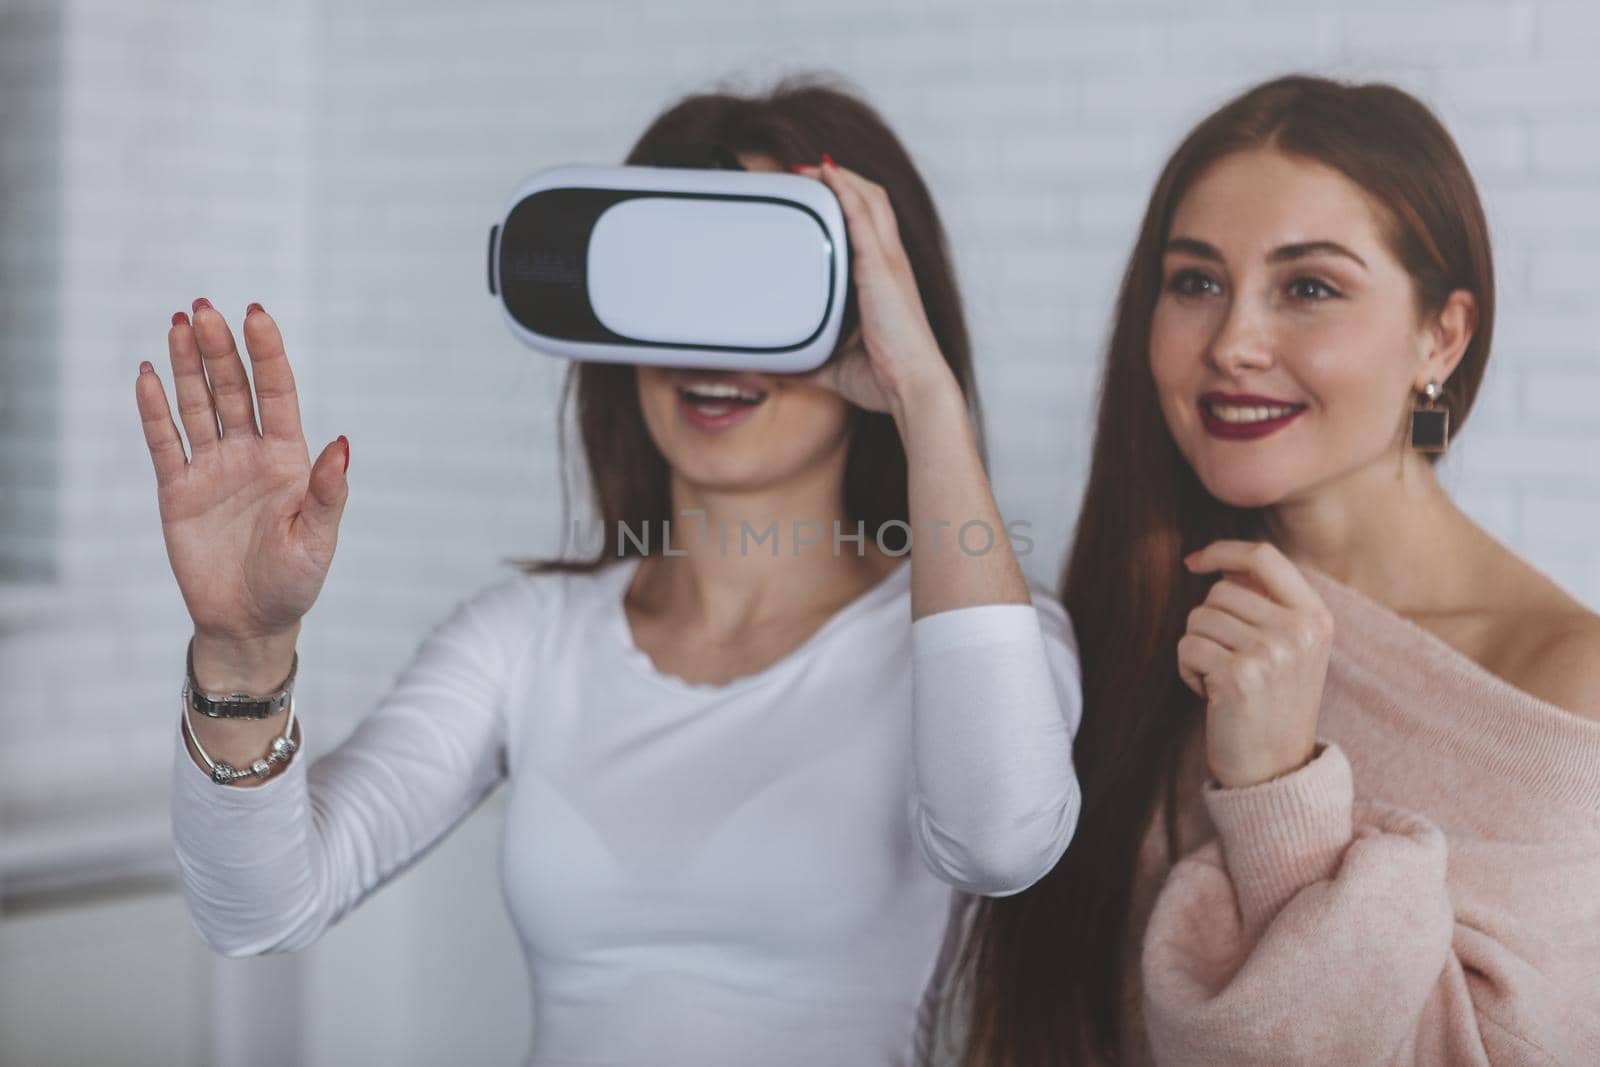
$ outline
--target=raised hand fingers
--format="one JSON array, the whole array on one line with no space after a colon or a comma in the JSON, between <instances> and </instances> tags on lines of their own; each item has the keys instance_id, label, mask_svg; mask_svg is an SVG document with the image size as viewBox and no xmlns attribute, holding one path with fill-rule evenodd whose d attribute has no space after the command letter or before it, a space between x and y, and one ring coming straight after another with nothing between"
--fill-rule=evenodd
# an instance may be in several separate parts
<instances>
[{"instance_id":1,"label":"raised hand fingers","mask_svg":"<svg viewBox=\"0 0 1600 1067\"><path fill-rule=\"evenodd\" d=\"M137 404L140 415L144 436L154 464L158 488L164 487L185 474L188 463L181 438L171 415L164 389L154 371L144 372L141 367L135 386Z\"/></svg>"},{"instance_id":2,"label":"raised hand fingers","mask_svg":"<svg viewBox=\"0 0 1600 1067\"><path fill-rule=\"evenodd\" d=\"M168 336L170 360L173 372L177 406L189 444L192 458L216 446L220 438L215 409L203 365L203 360L193 328L181 312L175 317Z\"/></svg>"},{"instance_id":3,"label":"raised hand fingers","mask_svg":"<svg viewBox=\"0 0 1600 1067\"><path fill-rule=\"evenodd\" d=\"M221 435L255 436L258 432L250 383L230 329L222 315L207 302L197 302L194 309L193 332L202 357L212 400L221 424Z\"/></svg>"},{"instance_id":4,"label":"raised hand fingers","mask_svg":"<svg viewBox=\"0 0 1600 1067\"><path fill-rule=\"evenodd\" d=\"M252 304L246 315L242 328L251 363L257 401L259 405L261 432L264 437L304 442L294 378L284 348L281 335L272 317L258 304Z\"/></svg>"}]
</instances>

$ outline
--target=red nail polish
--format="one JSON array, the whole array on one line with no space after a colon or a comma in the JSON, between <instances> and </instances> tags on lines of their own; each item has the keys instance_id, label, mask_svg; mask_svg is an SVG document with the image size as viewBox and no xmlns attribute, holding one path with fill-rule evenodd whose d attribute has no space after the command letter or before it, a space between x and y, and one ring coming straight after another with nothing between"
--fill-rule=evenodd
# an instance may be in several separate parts
<instances>
[{"instance_id":1,"label":"red nail polish","mask_svg":"<svg viewBox=\"0 0 1600 1067\"><path fill-rule=\"evenodd\" d=\"M187 314L180 310L172 316L171 324L174 326L189 325L189 320Z\"/></svg>"},{"instance_id":2,"label":"red nail polish","mask_svg":"<svg viewBox=\"0 0 1600 1067\"><path fill-rule=\"evenodd\" d=\"M345 435L340 435L338 439L344 450L344 472L347 473L349 464L350 454L350 448L348 440Z\"/></svg>"},{"instance_id":3,"label":"red nail polish","mask_svg":"<svg viewBox=\"0 0 1600 1067\"><path fill-rule=\"evenodd\" d=\"M152 373L153 371L153 365L148 361L142 361L139 367L139 374Z\"/></svg>"},{"instance_id":4,"label":"red nail polish","mask_svg":"<svg viewBox=\"0 0 1600 1067\"><path fill-rule=\"evenodd\" d=\"M837 168L837 165L829 153L824 152L822 156L822 161L824 165L828 167Z\"/></svg>"},{"instance_id":5,"label":"red nail polish","mask_svg":"<svg viewBox=\"0 0 1600 1067\"><path fill-rule=\"evenodd\" d=\"M212 308L211 303L205 297L200 297L193 302L192 309L196 315L201 308Z\"/></svg>"},{"instance_id":6,"label":"red nail polish","mask_svg":"<svg viewBox=\"0 0 1600 1067\"><path fill-rule=\"evenodd\" d=\"M253 302L248 305L245 317L248 318L251 313L255 311L264 311L263 306L258 302Z\"/></svg>"}]
</instances>

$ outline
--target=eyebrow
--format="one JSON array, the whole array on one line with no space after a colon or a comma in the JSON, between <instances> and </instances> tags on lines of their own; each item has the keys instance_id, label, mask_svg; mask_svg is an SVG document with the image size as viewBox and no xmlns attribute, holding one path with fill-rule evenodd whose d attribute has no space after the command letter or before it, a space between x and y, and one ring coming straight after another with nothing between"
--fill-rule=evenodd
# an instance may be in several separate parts
<instances>
[{"instance_id":1,"label":"eyebrow","mask_svg":"<svg viewBox=\"0 0 1600 1067\"><path fill-rule=\"evenodd\" d=\"M1280 246L1268 255L1267 261L1275 263L1289 261L1316 254L1332 254L1347 257L1367 270L1367 265L1357 254L1336 242L1325 240L1317 240ZM1223 257L1215 247L1201 240L1185 237L1173 237L1167 243L1164 252L1186 252L1204 259L1221 262Z\"/></svg>"}]
</instances>

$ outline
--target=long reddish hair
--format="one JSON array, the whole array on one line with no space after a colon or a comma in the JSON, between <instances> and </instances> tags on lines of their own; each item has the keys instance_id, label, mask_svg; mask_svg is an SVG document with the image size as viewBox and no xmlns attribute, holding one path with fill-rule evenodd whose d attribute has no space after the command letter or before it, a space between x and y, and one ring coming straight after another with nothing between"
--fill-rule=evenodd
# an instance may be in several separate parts
<instances>
[{"instance_id":1,"label":"long reddish hair","mask_svg":"<svg viewBox=\"0 0 1600 1067\"><path fill-rule=\"evenodd\" d=\"M627 155L627 164L712 166L739 152L760 153L782 166L818 163L825 150L841 164L885 187L934 336L963 393L982 450L982 425L965 316L943 227L930 194L910 156L884 119L857 95L814 74L785 79L766 92L750 95L722 91L692 94L680 100L655 119ZM668 465L650 436L640 410L634 365L575 361L570 367L563 394L561 452L564 510L569 511L573 485L586 481L603 536L597 553L572 559L576 546L568 543L561 559L508 560L524 571L592 571L623 555L640 555L637 541L619 535L619 522L638 537L645 530L659 531L672 516ZM847 518L877 532L892 520L909 521L906 457L897 428L889 414L856 410L845 462L844 507ZM570 414L580 436L585 470L569 465L566 427ZM842 316L841 344L859 321L853 286ZM892 551L904 546L891 526L882 541Z\"/></svg>"},{"instance_id":2,"label":"long reddish hair","mask_svg":"<svg viewBox=\"0 0 1600 1067\"><path fill-rule=\"evenodd\" d=\"M1181 557L1219 538L1266 539L1261 512L1230 507L1209 494L1178 451L1158 405L1149 362L1150 328L1162 281L1162 253L1176 206L1207 166L1236 151L1267 147L1332 166L1380 203L1385 241L1413 279L1419 315L1438 311L1452 290L1467 289L1477 301L1476 325L1470 345L1443 389L1453 431L1465 422L1484 373L1493 325L1494 285L1487 225L1474 184L1454 141L1425 105L1396 87L1290 75L1255 86L1204 119L1176 149L1155 184L1120 288L1102 381L1090 475L1061 583L1062 601L1078 624L1085 708L1074 751L1085 800L1076 835L1056 869L1020 895L978 901L958 972L960 995L969 1005L966 1063L986 1067L1050 1067L1123 1058L1119 1025L1130 978L1123 967L1130 940L1130 898L1138 852L1153 819L1162 816L1169 855L1176 860L1176 773L1180 755L1203 717L1203 705L1178 678L1175 649L1190 610L1202 600L1209 582L1182 569Z\"/></svg>"}]
</instances>

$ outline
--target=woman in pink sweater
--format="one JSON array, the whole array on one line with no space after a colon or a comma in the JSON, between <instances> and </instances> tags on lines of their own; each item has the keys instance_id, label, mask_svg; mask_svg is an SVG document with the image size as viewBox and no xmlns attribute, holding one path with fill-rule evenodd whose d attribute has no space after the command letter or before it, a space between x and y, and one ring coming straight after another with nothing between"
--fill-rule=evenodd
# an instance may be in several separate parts
<instances>
[{"instance_id":1,"label":"woman in pink sweater","mask_svg":"<svg viewBox=\"0 0 1600 1067\"><path fill-rule=\"evenodd\" d=\"M1080 831L1054 872L1022 894L978 903L956 1002L967 1023L970 1065L1086 1064L1600 1064L1600 619L1471 521L1443 491L1432 465L1469 414L1489 353L1495 291L1486 223L1472 180L1451 138L1425 106L1396 88L1287 76L1250 90L1202 122L1179 147L1156 183L1122 287L1110 344L1090 479L1063 584L1067 610L1082 620L1085 714L1074 752L1085 795Z\"/></svg>"}]
</instances>

